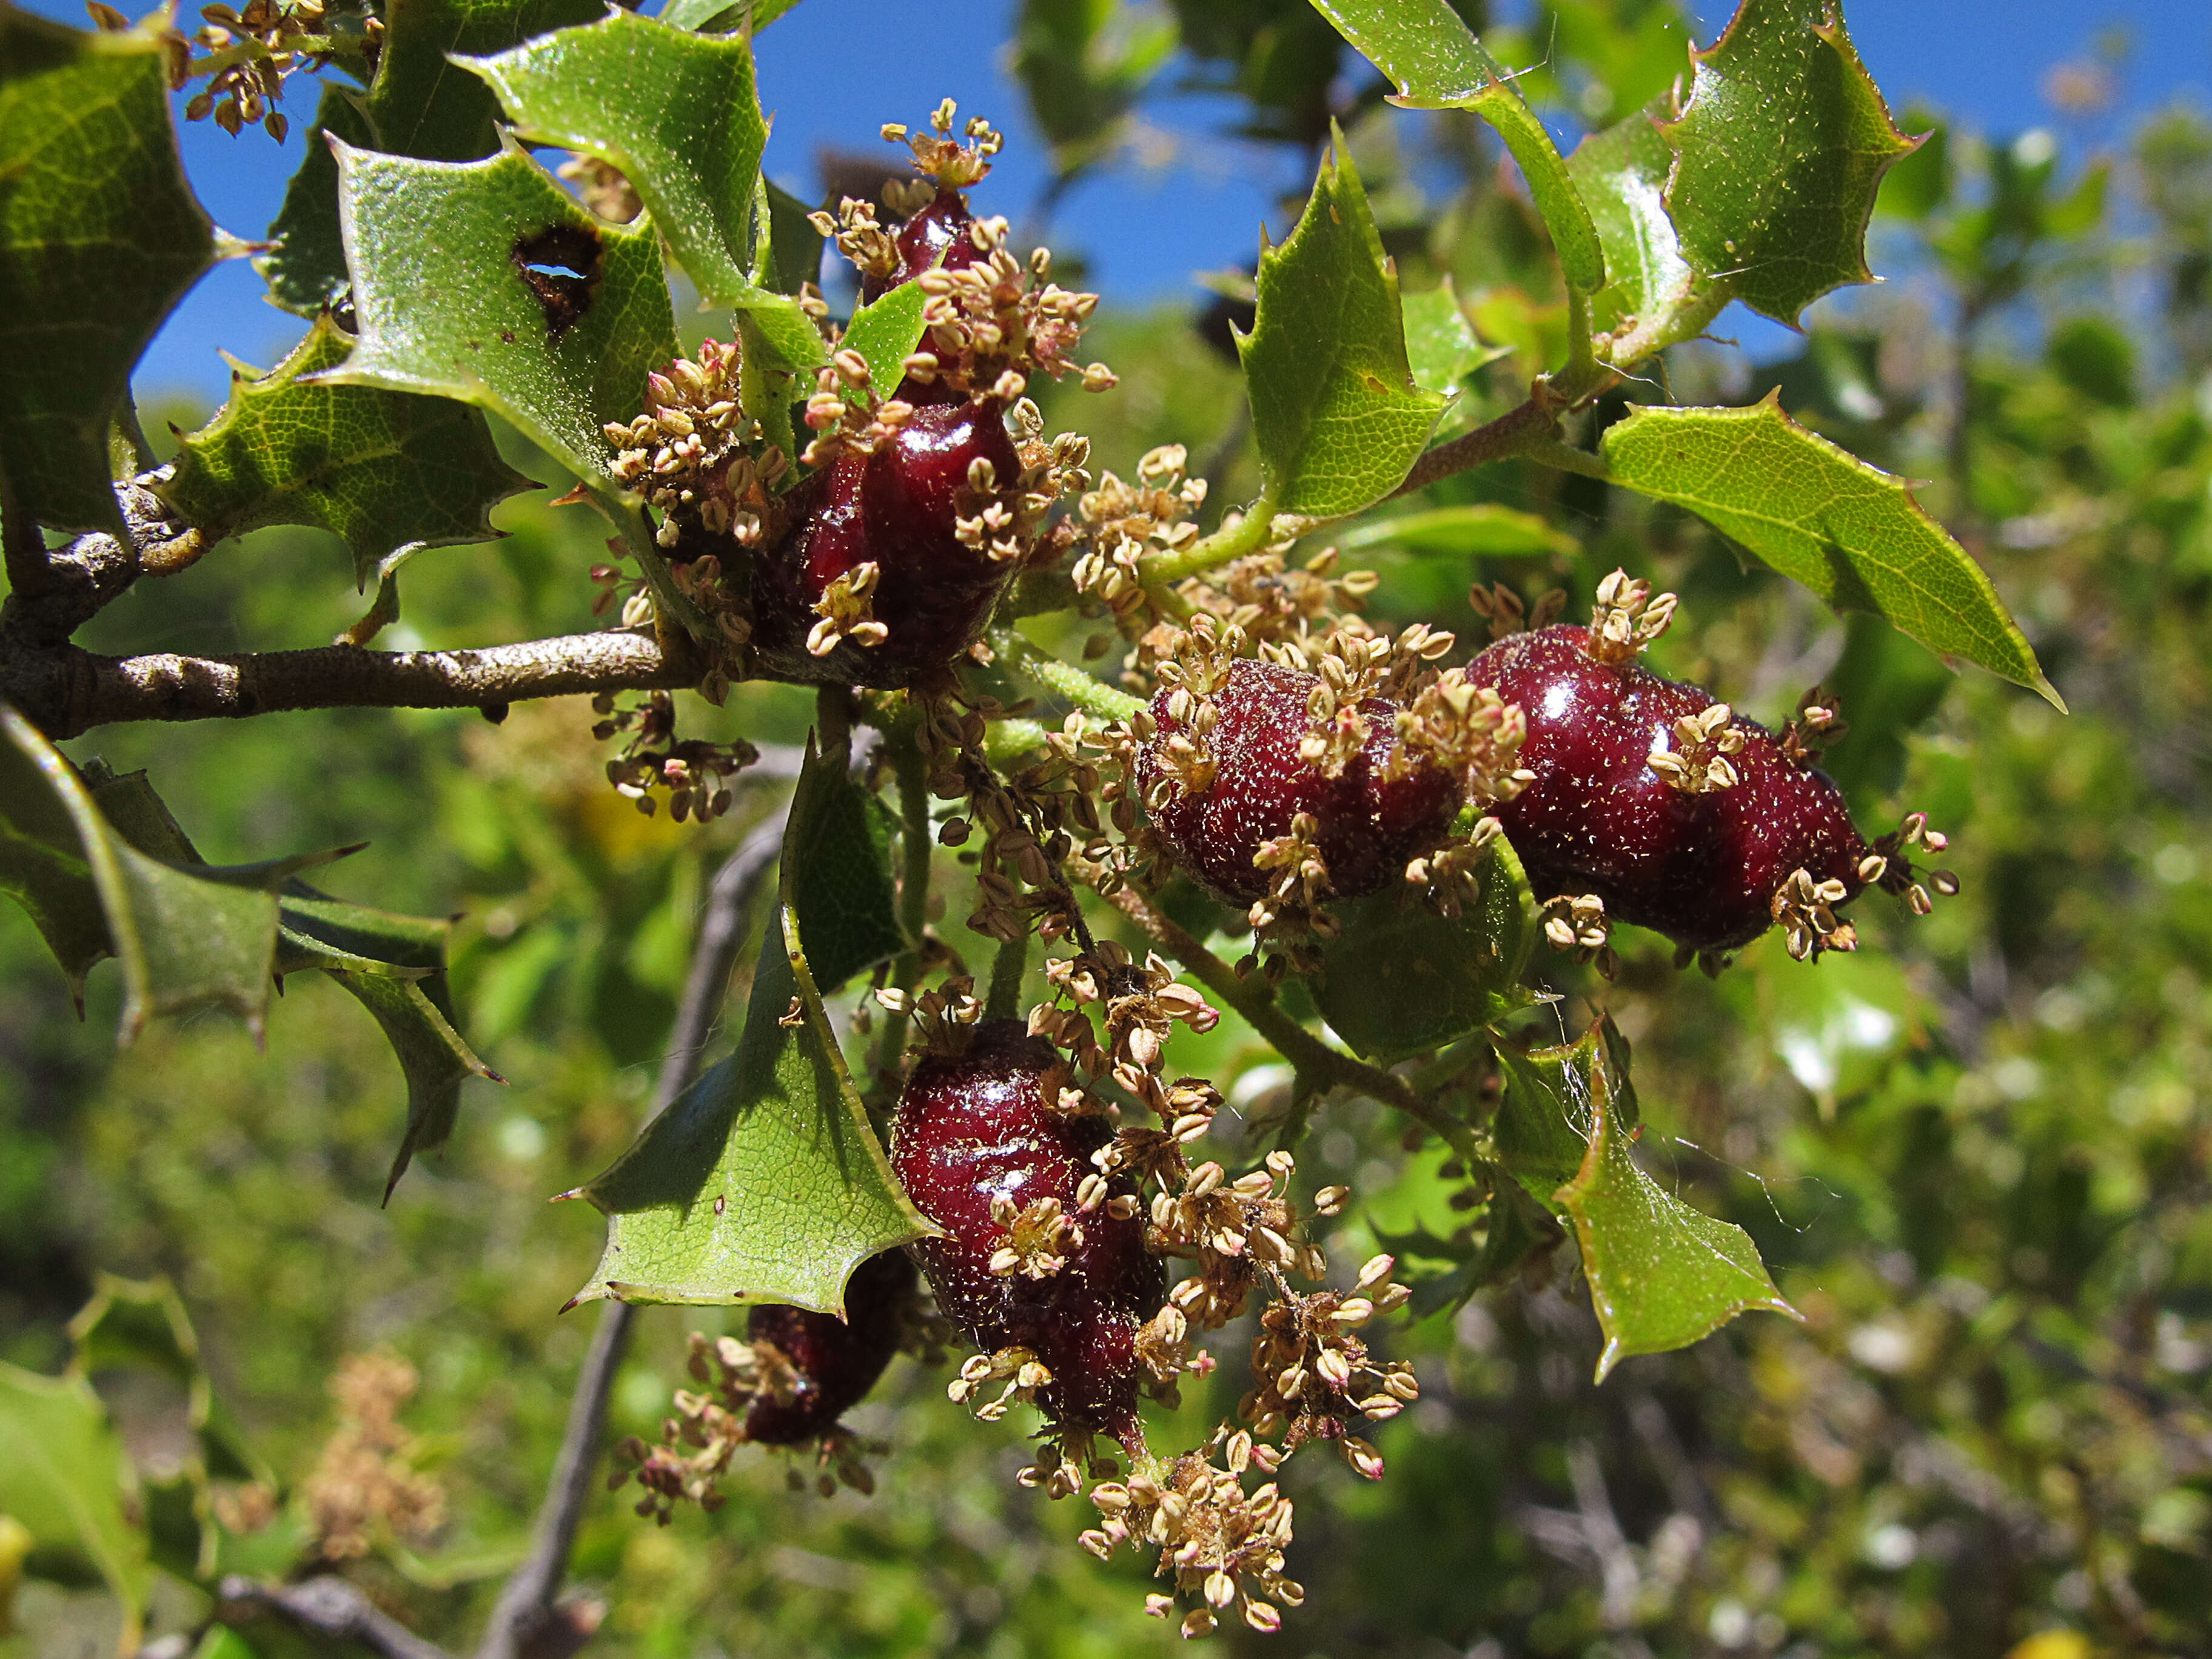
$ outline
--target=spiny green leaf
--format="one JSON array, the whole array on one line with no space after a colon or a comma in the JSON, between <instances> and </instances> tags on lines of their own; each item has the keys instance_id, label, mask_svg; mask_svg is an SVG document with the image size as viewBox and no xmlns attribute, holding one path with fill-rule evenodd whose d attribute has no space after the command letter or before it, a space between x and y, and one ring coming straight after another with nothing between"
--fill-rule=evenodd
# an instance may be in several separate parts
<instances>
[{"instance_id":1,"label":"spiny green leaf","mask_svg":"<svg viewBox=\"0 0 2212 1659\"><path fill-rule=\"evenodd\" d=\"M498 413L584 477L608 477L612 455L603 427L630 420L641 403L647 373L676 356L672 315L655 231L648 218L624 227L599 222L517 148L481 162L447 165L340 147L341 209L349 264L355 271L359 342L345 364L322 375L323 381L450 397Z\"/></svg>"},{"instance_id":2,"label":"spiny green leaf","mask_svg":"<svg viewBox=\"0 0 2212 1659\"><path fill-rule=\"evenodd\" d=\"M467 161L489 155L498 146L496 100L486 85L455 67L447 56L499 53L550 30L592 22L605 10L600 0L386 0L384 42L366 104L380 149L399 155L437 161Z\"/></svg>"},{"instance_id":3,"label":"spiny green leaf","mask_svg":"<svg viewBox=\"0 0 2212 1659\"><path fill-rule=\"evenodd\" d=\"M1557 1190L1577 1173L1586 1158L1591 1127L1587 1074L1602 1063L1600 1053L1609 1024L1593 1024L1576 1044L1534 1050L1524 1054L1503 1047L1498 1049L1504 1085L1491 1131L1494 1149L1501 1164L1533 1198L1558 1211ZM1635 1128L1632 1094L1620 1103L1619 1127L1625 1132Z\"/></svg>"},{"instance_id":4,"label":"spiny green leaf","mask_svg":"<svg viewBox=\"0 0 2212 1659\"><path fill-rule=\"evenodd\" d=\"M1745 1310L1766 1310L1798 1316L1776 1288L1751 1238L1739 1228L1693 1209L1656 1183L1632 1158L1633 1097L1627 1079L1625 1045L1584 1041L1589 1053L1569 1062L1565 1073L1583 1094L1590 1138L1579 1170L1554 1196L1575 1227L1595 1310L1607 1340L1595 1370L1600 1382L1623 1358L1688 1346Z\"/></svg>"},{"instance_id":5,"label":"spiny green leaf","mask_svg":"<svg viewBox=\"0 0 2212 1659\"><path fill-rule=\"evenodd\" d=\"M31 522L57 530L120 529L108 463L108 431L136 362L163 319L216 257L213 229L185 180L172 128L161 46L154 33L84 33L52 23L0 0L0 453L17 509Z\"/></svg>"},{"instance_id":6,"label":"spiny green leaf","mask_svg":"<svg viewBox=\"0 0 2212 1659\"><path fill-rule=\"evenodd\" d=\"M631 183L681 264L707 299L727 304L749 288L755 186L768 130L757 101L750 46L742 35L705 36L617 9L593 25L550 33L497 56L457 60L491 87L521 137L591 154L618 168Z\"/></svg>"},{"instance_id":7,"label":"spiny green leaf","mask_svg":"<svg viewBox=\"0 0 2212 1659\"><path fill-rule=\"evenodd\" d=\"M280 307L311 318L344 301L349 287L338 216L337 163L325 134L358 148L377 148L376 136L362 107L363 94L337 84L325 84L313 127L306 134L303 159L289 183L282 207L266 233L275 249L254 260L255 268L268 283L271 301Z\"/></svg>"},{"instance_id":8,"label":"spiny green leaf","mask_svg":"<svg viewBox=\"0 0 2212 1659\"><path fill-rule=\"evenodd\" d=\"M1342 931L1322 947L1324 973L1314 987L1315 1001L1331 1028L1363 1059L1385 1064L1441 1046L1477 1030L1529 1000L1518 986L1536 931L1525 878L1511 849L1501 841L1478 874L1479 893L1463 899L1460 915L1446 918L1421 893L1401 884L1371 896L1329 907Z\"/></svg>"},{"instance_id":9,"label":"spiny green leaf","mask_svg":"<svg viewBox=\"0 0 2212 1659\"><path fill-rule=\"evenodd\" d=\"M832 990L853 975L910 947L899 922L890 871L890 847L896 825L875 794L854 781L839 762L817 754L810 748L793 796L787 833L788 844L806 848L793 881L793 902L807 948L808 962L817 984Z\"/></svg>"},{"instance_id":10,"label":"spiny green leaf","mask_svg":"<svg viewBox=\"0 0 2212 1659\"><path fill-rule=\"evenodd\" d=\"M1905 481L1881 471L1790 420L1772 395L1747 408L1638 408L1605 433L1600 446L1613 482L1697 512L1784 575L1802 584L1838 610L1874 611L1934 652L1972 661L2064 707L1986 575L1954 539L1918 507Z\"/></svg>"},{"instance_id":11,"label":"spiny green leaf","mask_svg":"<svg viewBox=\"0 0 2212 1659\"><path fill-rule=\"evenodd\" d=\"M1590 216L1555 144L1516 87L1446 0L1312 0L1316 9L1400 89L1389 101L1411 109L1470 109L1492 125L1520 167L1553 241L1565 278L1572 287L1593 294L1606 286L1606 258Z\"/></svg>"},{"instance_id":12,"label":"spiny green leaf","mask_svg":"<svg viewBox=\"0 0 2212 1659\"><path fill-rule=\"evenodd\" d=\"M388 1175L383 1197L386 1202L416 1152L432 1151L446 1144L457 1117L460 1085L471 1075L501 1083L505 1080L478 1058L458 1032L442 974L422 979L397 977L386 972L349 971L331 968L325 971L375 1018L401 1065L408 1092L407 1126Z\"/></svg>"},{"instance_id":13,"label":"spiny green leaf","mask_svg":"<svg viewBox=\"0 0 2212 1659\"><path fill-rule=\"evenodd\" d=\"M343 362L354 343L325 315L282 365L258 379L234 377L231 400L211 423L182 440L173 477L160 489L164 500L198 529L208 544L269 524L301 524L331 531L349 543L357 583L364 586L397 550L494 538L488 515L495 502L535 484L501 461L481 412L447 398L331 384L307 378Z\"/></svg>"},{"instance_id":14,"label":"spiny green leaf","mask_svg":"<svg viewBox=\"0 0 2212 1659\"><path fill-rule=\"evenodd\" d=\"M125 982L121 1037L128 1042L150 1018L214 1003L235 1012L258 1039L272 982L278 888L303 866L325 860L328 854L234 868L180 867L149 856L118 834L70 763L15 710L0 706L0 766L9 786L0 799L0 852L11 891L27 890L27 907L50 941L80 1000L84 970L105 955L118 959ZM96 904L103 936L94 949L93 914ZM63 838L54 803L65 817L68 834Z\"/></svg>"},{"instance_id":15,"label":"spiny green leaf","mask_svg":"<svg viewBox=\"0 0 2212 1659\"><path fill-rule=\"evenodd\" d=\"M1716 45L1691 53L1695 70L1690 100L1679 119L1660 128L1677 157L1666 202L1686 260L1698 278L1721 281L1753 309L1793 326L1804 306L1838 286L1873 280L1864 256L1864 235L1883 173L1916 144L1899 131L1849 39L1838 0L1744 0Z\"/></svg>"},{"instance_id":16,"label":"spiny green leaf","mask_svg":"<svg viewBox=\"0 0 2212 1659\"><path fill-rule=\"evenodd\" d=\"M1450 394L1472 371L1510 353L1509 348L1484 346L1468 321L1449 276L1437 288L1405 297L1402 308L1406 344L1411 374L1417 386Z\"/></svg>"},{"instance_id":17,"label":"spiny green leaf","mask_svg":"<svg viewBox=\"0 0 2212 1659\"><path fill-rule=\"evenodd\" d=\"M693 1304L780 1303L841 1313L845 1282L862 1260L933 1231L900 1189L853 1088L806 962L790 896L802 843L786 841L785 895L763 939L744 1031L736 1054L711 1070L647 1129L616 1164L582 1191L609 1218L608 1245L580 1300L611 1296L631 1301Z\"/></svg>"},{"instance_id":18,"label":"spiny green leaf","mask_svg":"<svg viewBox=\"0 0 2212 1659\"><path fill-rule=\"evenodd\" d=\"M124 1605L123 1652L136 1651L143 1607L152 1580L145 1533L130 1517L136 1485L129 1460L99 1398L83 1376L50 1377L0 1362L0 1514L10 1516L32 1534L32 1569L58 1576L73 1567L88 1568L105 1581Z\"/></svg>"},{"instance_id":19,"label":"spiny green leaf","mask_svg":"<svg viewBox=\"0 0 2212 1659\"><path fill-rule=\"evenodd\" d=\"M1566 160L1603 245L1609 284L1596 299L1597 323L1611 327L1628 317L1649 318L1692 280L1664 198L1675 155L1656 124L1676 114L1670 95L1663 94L1650 106L1609 128L1586 137Z\"/></svg>"},{"instance_id":20,"label":"spiny green leaf","mask_svg":"<svg viewBox=\"0 0 2212 1659\"><path fill-rule=\"evenodd\" d=\"M1414 384L1409 368L1395 272L1384 256L1355 167L1339 132L1297 228L1281 249L1262 249L1257 277L1258 307L1253 331L1238 337L1267 496L1277 510L1325 517L1350 514L1380 498L1402 481L1425 443L1446 399Z\"/></svg>"}]
</instances>

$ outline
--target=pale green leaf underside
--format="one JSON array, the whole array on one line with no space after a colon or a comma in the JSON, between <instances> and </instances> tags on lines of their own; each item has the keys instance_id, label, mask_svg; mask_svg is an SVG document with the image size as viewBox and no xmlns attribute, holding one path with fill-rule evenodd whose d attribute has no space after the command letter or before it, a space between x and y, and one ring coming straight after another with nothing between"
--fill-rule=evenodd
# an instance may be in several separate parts
<instances>
[{"instance_id":1,"label":"pale green leaf underside","mask_svg":"<svg viewBox=\"0 0 2212 1659\"><path fill-rule=\"evenodd\" d=\"M584 477L609 477L612 455L603 427L629 421L641 404L647 374L677 355L670 299L650 216L629 227L607 224L590 215L525 154L513 147L485 161L456 164L424 161L340 147L341 210L349 265L355 270L359 341L350 358L323 380L453 398L501 415ZM588 265L588 300L574 316L543 299L525 277L524 264L535 253L544 264Z\"/></svg>"},{"instance_id":2,"label":"pale green leaf underside","mask_svg":"<svg viewBox=\"0 0 2212 1659\"><path fill-rule=\"evenodd\" d=\"M523 138L595 155L626 175L702 295L726 305L748 289L755 185L768 131L757 103L750 45L740 35L707 36L617 10L595 24L550 33L495 57L455 60L489 85Z\"/></svg>"},{"instance_id":3,"label":"pale green leaf underside","mask_svg":"<svg viewBox=\"0 0 2212 1659\"><path fill-rule=\"evenodd\" d=\"M1759 1309L1796 1316L1776 1288L1752 1240L1742 1230L1693 1209L1656 1183L1633 1158L1625 1113L1616 1108L1626 1080L1614 1079L1601 1049L1577 1075L1587 1080L1589 1139L1581 1170L1554 1196L1575 1227L1595 1310L1607 1342L1595 1368L1599 1382L1624 1358L1678 1348L1696 1342L1741 1313Z\"/></svg>"},{"instance_id":4,"label":"pale green leaf underside","mask_svg":"<svg viewBox=\"0 0 2212 1659\"><path fill-rule=\"evenodd\" d=\"M19 511L32 522L60 531L88 531L119 526L107 451L109 426L137 359L163 319L214 258L213 230L185 181L173 138L160 45L151 33L85 33L51 22L0 1L0 455Z\"/></svg>"},{"instance_id":5,"label":"pale green leaf underside","mask_svg":"<svg viewBox=\"0 0 2212 1659\"><path fill-rule=\"evenodd\" d=\"M1773 395L1747 408L1639 408L1605 433L1600 447L1613 482L1695 512L1838 610L1873 611L1936 653L1969 660L2057 701L2031 647L1978 564L1913 499L1905 482L1871 466L1790 419Z\"/></svg>"},{"instance_id":6,"label":"pale green leaf underside","mask_svg":"<svg viewBox=\"0 0 2212 1659\"><path fill-rule=\"evenodd\" d=\"M1313 0L1315 6L1352 45L1393 81L1400 90L1391 101L1413 109L1469 109L1492 125L1520 167L1553 240L1567 282L1587 293L1606 285L1606 262L1596 230L1553 141L1503 70L1446 0Z\"/></svg>"},{"instance_id":7,"label":"pale green leaf underside","mask_svg":"<svg viewBox=\"0 0 2212 1659\"><path fill-rule=\"evenodd\" d=\"M491 539L489 511L499 500L535 485L501 461L481 412L446 398L305 380L343 362L353 342L324 316L284 362L260 379L235 378L231 400L212 422L182 440L173 478L161 489L165 500L212 542L263 526L295 523L327 529L344 539L351 550L356 582L364 586L394 550Z\"/></svg>"},{"instance_id":8,"label":"pale green leaf underside","mask_svg":"<svg viewBox=\"0 0 2212 1659\"><path fill-rule=\"evenodd\" d=\"M1322 517L1352 513L1386 495L1402 481L1427 439L1446 399L1414 385L1409 368L1395 276L1387 264L1357 171L1339 136L1331 158L1325 159L1300 222L1281 248L1262 251L1256 282L1259 301L1254 329L1239 339L1267 497L1279 511Z\"/></svg>"},{"instance_id":9,"label":"pale green leaf underside","mask_svg":"<svg viewBox=\"0 0 2212 1659\"><path fill-rule=\"evenodd\" d=\"M1725 281L1735 295L1763 314L1794 325L1803 306L1839 285L1872 280L1864 256L1864 236L1883 173L1916 144L1899 131L1849 39L1838 0L1744 0L1714 46L1693 53L1694 79L1681 118L1661 129L1677 155L1667 201L1685 259L1699 277Z\"/></svg>"}]
</instances>

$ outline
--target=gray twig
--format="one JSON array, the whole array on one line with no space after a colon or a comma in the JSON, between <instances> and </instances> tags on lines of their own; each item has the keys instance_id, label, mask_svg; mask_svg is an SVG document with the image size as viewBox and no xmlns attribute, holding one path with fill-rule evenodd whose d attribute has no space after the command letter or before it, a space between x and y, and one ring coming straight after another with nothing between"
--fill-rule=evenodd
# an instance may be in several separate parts
<instances>
[{"instance_id":1,"label":"gray twig","mask_svg":"<svg viewBox=\"0 0 2212 1659\"><path fill-rule=\"evenodd\" d=\"M360 1589L343 1577L324 1574L292 1585L264 1583L235 1574L222 1580L220 1592L224 1601L266 1608L309 1634L355 1644L383 1659L451 1659L445 1650L417 1636L371 1603Z\"/></svg>"},{"instance_id":2,"label":"gray twig","mask_svg":"<svg viewBox=\"0 0 2212 1659\"><path fill-rule=\"evenodd\" d=\"M608 1397L628 1345L636 1311L629 1304L611 1300L605 1309L579 1376L560 1450L536 1524L529 1554L504 1584L477 1653L479 1659L549 1659L551 1652L571 1652L588 1631L556 1603L590 1491ZM752 902L777 861L788 809L787 804L762 822L722 865L711 884L700 922L679 1010L654 1092L652 1116L666 1109L696 1078L701 1057L725 1003Z\"/></svg>"}]
</instances>

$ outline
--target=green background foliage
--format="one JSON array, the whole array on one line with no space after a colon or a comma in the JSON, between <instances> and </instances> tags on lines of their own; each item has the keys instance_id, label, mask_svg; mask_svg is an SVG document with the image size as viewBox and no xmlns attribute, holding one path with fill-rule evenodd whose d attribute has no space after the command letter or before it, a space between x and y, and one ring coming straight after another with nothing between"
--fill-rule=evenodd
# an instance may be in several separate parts
<instances>
[{"instance_id":1,"label":"green background foliage","mask_svg":"<svg viewBox=\"0 0 2212 1659\"><path fill-rule=\"evenodd\" d=\"M1376 1486L1320 1458L1297 1460L1299 1621L1268 1650L1344 1655L2198 1652L2212 1571L2212 310L2202 204L2212 197L2212 128L2185 112L2136 142L2142 216L2124 236L2106 216L2106 177L2078 156L1935 140L1891 173L1891 258L1930 274L1848 310L1815 310L1802 351L1746 381L1717 352L1670 355L1667 385L1687 405L1748 405L1772 386L1793 418L1922 492L2009 604L2072 714L1984 675L1952 676L1921 646L1864 615L1846 621L1669 501L1518 460L1452 480L1343 538L1382 574L1377 625L1420 619L1479 637L1469 581L1572 595L1619 562L1684 596L1659 663L1765 720L1816 679L1838 687L1853 725L1828 763L1869 831L1919 807L1950 833L1964 887L1933 919L1856 907L1869 948L1856 958L1790 963L1770 938L1717 981L1676 974L1662 941L1623 934L1611 985L1543 957L1559 998L1512 1014L1516 1036L1539 1052L1583 1030L1601 1006L1634 1046L1638 1135L1604 1165L1646 1207L1679 1202L1753 1244L1802 1322L1753 1315L1591 1381L1609 1336L1591 1304L1609 1269L1543 1209L1587 1155L1559 1093L1504 1080L1495 1142L1527 1201L1508 1206L1476 1267L1451 1254L1466 1174L1370 1103L1322 1106L1302 1152L1303 1177L1358 1193L1328 1243L1340 1261L1398 1249L1426 1313L1391 1349L1425 1382L1379 1440L1390 1475ZM595 1310L555 1312L588 1279L604 1243L599 1218L548 1196L607 1168L636 1137L710 872L788 784L745 785L732 817L706 829L645 818L606 788L578 702L516 707L503 725L471 714L323 711L220 727L111 728L71 744L145 769L218 865L368 838L355 859L316 873L340 897L426 915L455 914L441 943L459 1026L513 1086L442 1079L450 1138L380 1207L394 1146L401 1063L346 987L297 974L258 1053L219 1015L107 1042L125 998L113 969L92 974L87 1023L70 1006L31 921L0 906L0 1361L53 1376L101 1271L172 1278L198 1334L197 1357L256 1452L296 1497L334 1423L326 1381L347 1354L389 1348L419 1367L405 1416L450 1515L432 1537L381 1540L346 1570L418 1630L459 1648L521 1550ZM1079 1512L1015 1488L1026 1447L1007 1430L978 1429L943 1399L944 1373L901 1360L852 1420L891 1444L873 1498L788 1490L781 1457L746 1456L728 1504L663 1531L602 1495L582 1534L575 1576L608 1605L597 1652L1050 1656L1151 1652L1173 1633L1139 1614L1144 1584L1127 1565L1102 1571L1073 1545ZM1497 413L1554 363L1565 295L1529 204L1500 185L1487 140L1410 138L1387 109L1337 111L1406 293L1449 281L1487 366L1455 356L1470 413ZM1114 393L1051 401L1048 422L1093 433L1101 464L1128 475L1146 447L1184 441L1225 503L1251 498L1262 447L1239 434L1237 374L1176 310L1106 318L1085 343L1123 376ZM142 585L93 625L87 642L121 650L147 641L315 644L358 608L327 531L280 526L226 545L160 584ZM513 499L495 509L503 538L410 569L407 627L425 644L586 629L603 525L580 509ZM1181 8L1207 62L1234 60L1255 128L1316 138L1314 64L1335 41L1304 7ZM144 1582L126 1539L112 1593L96 1551L18 1595L0 1654L105 1647ZM92 1376L152 1514L191 1439L192 1384L106 1349ZM1586 70L1635 110L1665 84L1667 39L1632 4L1558 5L1562 70ZM686 1330L741 1329L742 1310L659 1308L617 1382L612 1426L648 1437L687 1378ZM1280 1117L1292 1079L1232 1015L1206 1038L1177 1036L1177 1066L1220 1080L1240 1121ZM684 700L701 735L792 744L810 718L805 694L741 686L717 709ZM278 962L362 937L296 893ZM298 1540L296 1509L266 1533L217 1539L225 1559L264 1571ZM1235 1363L1194 1387L1175 1433L1207 1426L1244 1386ZM765 974L742 974L710 1059L730 1053ZM149 1629L183 1628L200 1614L172 1579L149 1606ZM857 985L826 1000L858 1070ZM543 481L562 469L502 425L507 459ZM2155 309L2114 301L2121 269L2150 272ZM1592 191L1616 283L1620 222ZM596 420L595 392L562 390L561 407ZM1590 424L1633 436L1618 398ZM1948 345L1963 352L1955 386L1938 386Z\"/></svg>"}]
</instances>

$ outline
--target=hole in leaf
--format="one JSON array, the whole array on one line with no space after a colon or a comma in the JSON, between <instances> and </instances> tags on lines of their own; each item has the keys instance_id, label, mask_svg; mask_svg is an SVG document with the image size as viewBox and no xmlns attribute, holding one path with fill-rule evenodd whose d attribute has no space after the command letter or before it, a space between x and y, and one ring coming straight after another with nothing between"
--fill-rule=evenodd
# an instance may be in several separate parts
<instances>
[{"instance_id":1,"label":"hole in leaf","mask_svg":"<svg viewBox=\"0 0 2212 1659\"><path fill-rule=\"evenodd\" d=\"M586 313L593 301L600 275L601 251L599 237L587 227L555 225L518 239L510 253L511 261L543 308L548 333L556 341Z\"/></svg>"}]
</instances>

